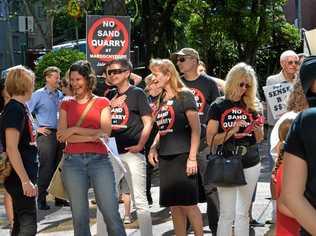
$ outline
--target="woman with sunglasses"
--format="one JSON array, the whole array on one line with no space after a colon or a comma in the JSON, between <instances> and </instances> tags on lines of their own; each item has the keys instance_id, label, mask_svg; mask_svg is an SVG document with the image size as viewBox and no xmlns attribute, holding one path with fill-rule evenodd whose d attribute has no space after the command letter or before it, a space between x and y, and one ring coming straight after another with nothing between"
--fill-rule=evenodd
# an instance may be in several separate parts
<instances>
[{"instance_id":1,"label":"woman with sunglasses","mask_svg":"<svg viewBox=\"0 0 316 236\"><path fill-rule=\"evenodd\" d=\"M111 116L109 102L106 98L93 96L92 92L95 82L95 76L93 71L89 62L85 61L78 61L71 65L69 72L70 87L73 93L74 97L63 101L61 105L57 137L59 141L66 142L66 146L64 150L64 159L62 171L62 178L65 189L68 194L71 206L74 232L74 236L87 236L91 235L89 225L89 213L88 190L91 185L94 190L96 201L98 207L102 213L105 224L106 223L109 235L122 236L126 235L118 210L118 202L115 191L115 185L113 168L107 154L107 150L100 139L110 135L111 131ZM85 108L93 102L90 110ZM87 111L86 116L81 117L85 110ZM82 120L81 124L78 127L78 120Z\"/></svg>"},{"instance_id":2,"label":"woman with sunglasses","mask_svg":"<svg viewBox=\"0 0 316 236\"><path fill-rule=\"evenodd\" d=\"M256 97L257 88L257 84L255 72L251 66L244 63L239 63L232 68L227 75L224 93L224 97L218 98L211 106L208 113L207 140L209 145L217 145L219 150L224 142L224 154L230 155L236 153L242 156L242 161L245 177L247 184L242 186L234 187L218 187L219 200L220 204L220 217L218 225L217 236L228 236L232 235L232 226L234 222L235 236L242 236L249 235L249 216L248 212L254 190L260 174L260 159L257 145L263 138L263 117L260 113L261 109Z\"/></svg>"},{"instance_id":3,"label":"woman with sunglasses","mask_svg":"<svg viewBox=\"0 0 316 236\"><path fill-rule=\"evenodd\" d=\"M197 205L198 201L197 160L197 156L200 139L200 122L195 99L193 93L183 84L175 67L171 61L167 59L152 59L149 67L153 76L152 81L163 91L159 101L160 102L156 117L156 121L159 132L149 154L149 161L152 165L156 165L159 160L160 180L160 205L171 208L171 212L176 236L186 235L186 220L189 219L194 231L195 235L199 236L203 235L203 225L201 213ZM159 149L158 146L158 138L159 140Z\"/></svg>"}]
</instances>

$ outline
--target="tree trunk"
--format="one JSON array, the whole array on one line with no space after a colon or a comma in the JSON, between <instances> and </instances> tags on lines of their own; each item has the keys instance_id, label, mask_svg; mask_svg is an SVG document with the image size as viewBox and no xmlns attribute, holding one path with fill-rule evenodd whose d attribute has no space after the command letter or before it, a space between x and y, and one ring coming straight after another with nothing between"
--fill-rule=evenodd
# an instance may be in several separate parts
<instances>
[{"instance_id":1,"label":"tree trunk","mask_svg":"<svg viewBox=\"0 0 316 236\"><path fill-rule=\"evenodd\" d=\"M127 15L127 11L125 1L123 0L106 0L104 4L104 14L107 15L123 16Z\"/></svg>"},{"instance_id":2,"label":"tree trunk","mask_svg":"<svg viewBox=\"0 0 316 236\"><path fill-rule=\"evenodd\" d=\"M47 36L44 31L41 24L40 23L38 18L34 13L33 9L32 8L31 2L27 0L23 0L23 2L25 6L26 7L28 12L33 16L34 20L34 22L39 30L39 32L44 41L44 44L45 48L51 48L51 39L47 38Z\"/></svg>"}]
</instances>

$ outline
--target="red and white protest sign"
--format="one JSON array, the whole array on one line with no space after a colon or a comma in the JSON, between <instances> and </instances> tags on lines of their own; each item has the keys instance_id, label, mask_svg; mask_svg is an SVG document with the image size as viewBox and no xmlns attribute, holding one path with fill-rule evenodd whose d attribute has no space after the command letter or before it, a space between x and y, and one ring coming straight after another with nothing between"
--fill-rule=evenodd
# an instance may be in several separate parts
<instances>
[{"instance_id":1,"label":"red and white protest sign","mask_svg":"<svg viewBox=\"0 0 316 236\"><path fill-rule=\"evenodd\" d=\"M103 74L104 66L107 62L111 61L116 58L121 57L130 57L130 17L124 16L94 16L88 15L86 23L87 43L87 59L92 65L95 70L97 75Z\"/></svg>"}]
</instances>

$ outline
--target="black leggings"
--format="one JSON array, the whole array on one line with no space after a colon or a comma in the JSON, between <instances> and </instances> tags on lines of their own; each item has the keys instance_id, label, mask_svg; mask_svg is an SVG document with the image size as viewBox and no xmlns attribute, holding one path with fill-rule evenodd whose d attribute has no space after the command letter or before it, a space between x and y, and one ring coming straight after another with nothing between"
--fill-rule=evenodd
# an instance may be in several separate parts
<instances>
[{"instance_id":1,"label":"black leggings","mask_svg":"<svg viewBox=\"0 0 316 236\"><path fill-rule=\"evenodd\" d=\"M12 198L14 215L14 222L11 236L32 236L36 235L37 229L37 219L36 204L35 197L28 197L23 194L23 190L21 184L20 180L15 181L5 181L5 188Z\"/></svg>"}]
</instances>

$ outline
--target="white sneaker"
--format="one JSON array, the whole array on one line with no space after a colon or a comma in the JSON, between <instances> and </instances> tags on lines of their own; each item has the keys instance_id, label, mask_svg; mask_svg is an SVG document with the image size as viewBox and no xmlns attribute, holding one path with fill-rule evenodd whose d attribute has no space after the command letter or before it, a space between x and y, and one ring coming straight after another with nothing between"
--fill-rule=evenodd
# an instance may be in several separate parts
<instances>
[{"instance_id":1,"label":"white sneaker","mask_svg":"<svg viewBox=\"0 0 316 236\"><path fill-rule=\"evenodd\" d=\"M132 222L131 217L129 216L124 216L123 223L126 224L131 224Z\"/></svg>"}]
</instances>

